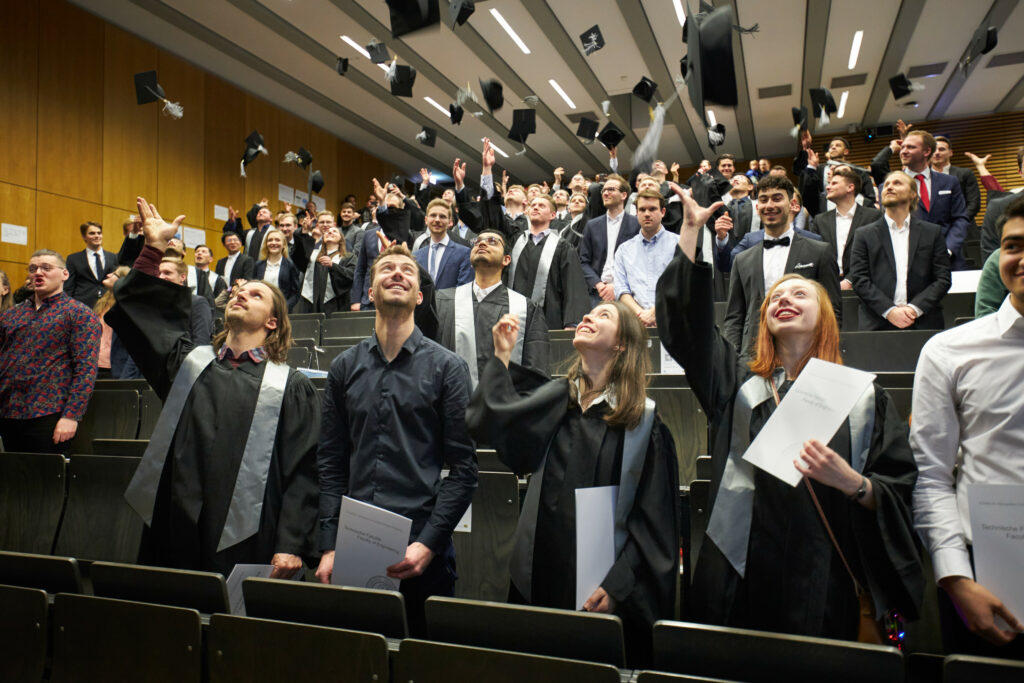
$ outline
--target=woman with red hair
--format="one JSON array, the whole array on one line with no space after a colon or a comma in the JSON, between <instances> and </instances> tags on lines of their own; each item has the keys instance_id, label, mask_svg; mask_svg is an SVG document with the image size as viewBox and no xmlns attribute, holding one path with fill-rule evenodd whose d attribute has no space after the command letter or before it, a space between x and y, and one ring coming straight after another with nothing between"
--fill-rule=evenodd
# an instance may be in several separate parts
<instances>
[{"instance_id":1,"label":"woman with red hair","mask_svg":"<svg viewBox=\"0 0 1024 683\"><path fill-rule=\"evenodd\" d=\"M917 473L905 427L885 389L875 383L863 396L829 443L807 441L793 463L806 480L795 488L741 459L810 358L841 364L839 329L828 296L819 284L798 275L786 275L770 287L762 306L753 360L745 362L714 325L711 265L696 262L696 235L720 203L704 209L676 186L672 187L683 200L685 220L680 232L680 250L658 282L656 310L660 341L681 365L710 422L713 465L710 519L694 575L688 619L721 625L850 640L857 640L862 608L872 610L876 620L891 608L916 619L924 588L920 557L911 521L910 500Z\"/></svg>"}]
</instances>

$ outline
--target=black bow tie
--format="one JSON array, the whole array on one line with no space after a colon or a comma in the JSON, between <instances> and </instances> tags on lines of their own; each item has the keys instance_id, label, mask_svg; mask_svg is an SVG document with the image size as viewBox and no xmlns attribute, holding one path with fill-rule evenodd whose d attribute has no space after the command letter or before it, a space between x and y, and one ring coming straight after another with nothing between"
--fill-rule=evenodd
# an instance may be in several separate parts
<instances>
[{"instance_id":1,"label":"black bow tie","mask_svg":"<svg viewBox=\"0 0 1024 683\"><path fill-rule=\"evenodd\" d=\"M770 249L777 246L789 246L791 241L789 236L788 236L777 239L767 239L767 238L763 240L763 245L765 249Z\"/></svg>"}]
</instances>

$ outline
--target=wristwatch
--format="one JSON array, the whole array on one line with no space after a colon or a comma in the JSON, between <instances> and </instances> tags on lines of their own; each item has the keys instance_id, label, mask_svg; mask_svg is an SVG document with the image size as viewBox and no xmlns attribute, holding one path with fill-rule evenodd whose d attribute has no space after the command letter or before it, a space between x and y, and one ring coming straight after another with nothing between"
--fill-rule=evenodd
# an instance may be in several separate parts
<instances>
[{"instance_id":1,"label":"wristwatch","mask_svg":"<svg viewBox=\"0 0 1024 683\"><path fill-rule=\"evenodd\" d=\"M867 492L867 478L862 476L861 486L852 494L847 497L851 500L856 501L863 499Z\"/></svg>"}]
</instances>

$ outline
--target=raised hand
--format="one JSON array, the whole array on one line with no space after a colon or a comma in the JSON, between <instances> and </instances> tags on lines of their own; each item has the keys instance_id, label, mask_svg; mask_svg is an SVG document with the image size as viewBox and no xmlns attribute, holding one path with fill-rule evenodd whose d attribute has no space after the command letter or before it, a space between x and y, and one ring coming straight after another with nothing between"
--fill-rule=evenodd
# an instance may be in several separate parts
<instances>
[{"instance_id":1,"label":"raised hand","mask_svg":"<svg viewBox=\"0 0 1024 683\"><path fill-rule=\"evenodd\" d=\"M906 138L906 135L910 128L910 126L901 119L898 120L895 126L900 139Z\"/></svg>"},{"instance_id":2,"label":"raised hand","mask_svg":"<svg viewBox=\"0 0 1024 683\"><path fill-rule=\"evenodd\" d=\"M714 228L718 239L726 239L733 228L733 222L730 215L727 213L723 213L715 222Z\"/></svg>"},{"instance_id":3,"label":"raised hand","mask_svg":"<svg viewBox=\"0 0 1024 683\"><path fill-rule=\"evenodd\" d=\"M430 180L430 171L426 168L421 168L420 173L421 183L425 183L429 184Z\"/></svg>"},{"instance_id":4,"label":"raised hand","mask_svg":"<svg viewBox=\"0 0 1024 683\"><path fill-rule=\"evenodd\" d=\"M381 253L388 248L395 244L395 241L389 239L384 235L383 230L377 230L376 232L380 245L379 249Z\"/></svg>"},{"instance_id":5,"label":"raised hand","mask_svg":"<svg viewBox=\"0 0 1024 683\"><path fill-rule=\"evenodd\" d=\"M553 176L556 184L561 184L561 181L564 175L564 167L557 167L553 172Z\"/></svg>"},{"instance_id":6,"label":"raised hand","mask_svg":"<svg viewBox=\"0 0 1024 683\"><path fill-rule=\"evenodd\" d=\"M229 221L236 221L239 217L239 213L231 205L228 208L229 217Z\"/></svg>"},{"instance_id":7,"label":"raised hand","mask_svg":"<svg viewBox=\"0 0 1024 683\"><path fill-rule=\"evenodd\" d=\"M262 207L266 207L270 204L269 203L268 199L265 197L263 197L258 204L258 206Z\"/></svg>"},{"instance_id":8,"label":"raised hand","mask_svg":"<svg viewBox=\"0 0 1024 683\"><path fill-rule=\"evenodd\" d=\"M168 240L172 238L179 230L186 215L179 215L169 224L165 222L154 205L149 203L142 197L137 197L137 204L139 211L139 216L142 222L144 236L147 245L154 247L162 251L166 248Z\"/></svg>"},{"instance_id":9,"label":"raised hand","mask_svg":"<svg viewBox=\"0 0 1024 683\"><path fill-rule=\"evenodd\" d=\"M807 148L807 165L809 166L818 167L820 158L816 151L811 148Z\"/></svg>"},{"instance_id":10,"label":"raised hand","mask_svg":"<svg viewBox=\"0 0 1024 683\"><path fill-rule=\"evenodd\" d=\"M511 354L517 341L520 322L518 316L511 314L505 314L499 320L492 329L492 333L495 356L504 363L507 368L511 359Z\"/></svg>"},{"instance_id":11,"label":"raised hand","mask_svg":"<svg viewBox=\"0 0 1024 683\"><path fill-rule=\"evenodd\" d=\"M806 150L810 150L812 143L812 138L811 134L809 130L804 130L800 132L800 137L799 141L802 148Z\"/></svg>"},{"instance_id":12,"label":"raised hand","mask_svg":"<svg viewBox=\"0 0 1024 683\"><path fill-rule=\"evenodd\" d=\"M495 162L495 154L490 142L489 138L483 138L482 165L482 175L490 175L490 170L493 166Z\"/></svg>"},{"instance_id":13,"label":"raised hand","mask_svg":"<svg viewBox=\"0 0 1024 683\"><path fill-rule=\"evenodd\" d=\"M386 191L385 189L376 178L372 178L372 192L375 197L380 204L384 203L386 195Z\"/></svg>"},{"instance_id":14,"label":"raised hand","mask_svg":"<svg viewBox=\"0 0 1024 683\"><path fill-rule=\"evenodd\" d=\"M452 175L455 182L455 187L456 191L461 190L464 186L467 164L465 163L460 164L461 158L456 158L454 162Z\"/></svg>"},{"instance_id":15,"label":"raised hand","mask_svg":"<svg viewBox=\"0 0 1024 683\"><path fill-rule=\"evenodd\" d=\"M713 213L724 205L722 201L718 201L707 207L701 207L697 201L693 199L690 192L674 182L668 182L669 187L680 199L683 205L684 222L680 230L679 247L691 261L695 261L697 239L699 231L707 222Z\"/></svg>"},{"instance_id":16,"label":"raised hand","mask_svg":"<svg viewBox=\"0 0 1024 683\"><path fill-rule=\"evenodd\" d=\"M898 138L894 138L889 144L890 149L893 154L899 154L902 144L902 139Z\"/></svg>"}]
</instances>

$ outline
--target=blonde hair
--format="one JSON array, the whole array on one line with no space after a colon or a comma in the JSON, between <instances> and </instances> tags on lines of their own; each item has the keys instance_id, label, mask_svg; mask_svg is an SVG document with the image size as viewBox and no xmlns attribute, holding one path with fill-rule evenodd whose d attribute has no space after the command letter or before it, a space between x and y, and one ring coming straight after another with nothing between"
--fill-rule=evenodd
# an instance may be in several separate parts
<instances>
[{"instance_id":1,"label":"blonde hair","mask_svg":"<svg viewBox=\"0 0 1024 683\"><path fill-rule=\"evenodd\" d=\"M270 236L275 233L280 234L282 241L282 256L287 259L289 255L287 240L283 232L279 228L275 228L268 231L264 237L263 240L260 251L260 260L265 260L269 258L269 253L267 243Z\"/></svg>"},{"instance_id":2,"label":"blonde hair","mask_svg":"<svg viewBox=\"0 0 1024 683\"><path fill-rule=\"evenodd\" d=\"M101 317L114 305L115 301L114 295L112 289L104 291L92 309L97 316ZM131 269L129 266L122 265L117 267L112 273L119 279L127 276Z\"/></svg>"}]
</instances>

